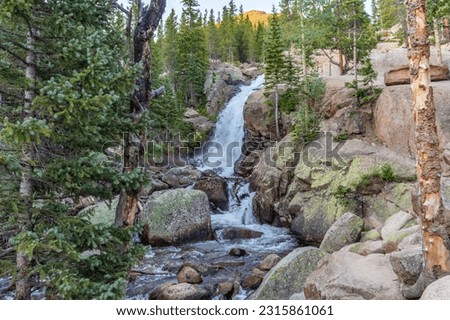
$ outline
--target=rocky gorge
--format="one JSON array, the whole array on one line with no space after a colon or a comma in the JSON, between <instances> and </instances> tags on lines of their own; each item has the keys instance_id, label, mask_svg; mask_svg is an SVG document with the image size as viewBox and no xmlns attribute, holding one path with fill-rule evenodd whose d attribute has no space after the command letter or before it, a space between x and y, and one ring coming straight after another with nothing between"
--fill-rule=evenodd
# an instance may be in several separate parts
<instances>
[{"instance_id":1,"label":"rocky gorge","mask_svg":"<svg viewBox=\"0 0 450 320\"><path fill-rule=\"evenodd\" d=\"M298 145L292 132L292 118L284 114L281 120L282 140L274 141L275 129L268 119L272 111L265 98L257 69L244 70L229 66L218 66L210 73L205 87L209 88L207 110L211 116L218 116L217 125L192 110L186 114L186 121L196 126L206 126L212 133L210 141L230 142L238 140L238 147L231 152L231 166L208 167L203 164L204 154L196 154L187 166L168 168L154 172L152 185L143 195L139 218L145 226L140 241L151 246L141 264L133 269L127 295L131 299L404 299L401 289L415 283L423 267L422 238L417 218L414 214L416 170L414 155L414 125L412 117L410 87L406 85L385 86L378 81L382 91L379 97L359 107L354 106L353 90L344 86L345 79L325 78L327 85L321 111L323 115L320 138L305 146ZM449 80L435 84L435 101L438 114L439 140L444 148L445 172L442 182L445 206L450 208L449 155L448 101L450 97ZM433 284L439 291L429 287L421 299L449 299L449 280L447 276ZM388 56L397 56L401 48L383 46L373 57L375 66ZM96 208L93 220L104 223L108 206L100 203ZM213 159L223 160L224 154ZM450 54L444 62L450 64ZM396 65L405 62L397 58ZM384 73L384 66L376 71Z\"/></svg>"}]
</instances>

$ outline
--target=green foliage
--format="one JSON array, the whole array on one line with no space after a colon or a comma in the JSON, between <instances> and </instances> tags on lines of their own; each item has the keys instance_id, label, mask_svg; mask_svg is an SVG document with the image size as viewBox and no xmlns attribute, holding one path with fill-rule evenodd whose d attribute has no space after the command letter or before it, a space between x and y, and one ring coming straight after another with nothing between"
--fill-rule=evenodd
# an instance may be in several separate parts
<instances>
[{"instance_id":1,"label":"green foliage","mask_svg":"<svg viewBox=\"0 0 450 320\"><path fill-rule=\"evenodd\" d=\"M134 231L105 226L93 226L86 217L70 216L81 197L88 196L105 199L124 189L136 191L149 182L149 176L137 170L122 174L119 164L109 160L103 153L105 146L116 148L120 146L124 132L136 134L150 125L148 112L135 124L129 117L129 94L133 90L140 66L129 66L122 21L113 13L111 0L63 1L3 1L0 22L3 28L0 34L0 69L10 71L0 73L0 91L3 97L0 112L0 174L2 178L0 204L0 230L16 236L8 243L1 242L2 249L10 246L19 251L28 253L33 263L31 273L39 275L49 296L70 299L99 299L123 297L128 269L134 261L135 248L123 254L117 251L120 246L127 246ZM35 81L25 77L27 32L31 26L39 31L32 48L37 52ZM19 191L22 172L30 167L31 198L25 201ZM34 89L35 99L24 104L24 91ZM100 255L84 258L82 252L99 249ZM21 148L31 150L31 159L22 156ZM7 12L3 15L3 3L7 4Z\"/></svg>"},{"instance_id":2,"label":"green foliage","mask_svg":"<svg viewBox=\"0 0 450 320\"><path fill-rule=\"evenodd\" d=\"M295 139L302 144L307 144L315 140L319 137L320 133L320 119L317 113L313 110L307 106L303 106L305 107L300 108L296 115L295 119L295 123L293 133Z\"/></svg>"},{"instance_id":3,"label":"green foliage","mask_svg":"<svg viewBox=\"0 0 450 320\"><path fill-rule=\"evenodd\" d=\"M346 141L349 137L349 134L346 132L342 132L344 133L340 133L332 138L336 142Z\"/></svg>"},{"instance_id":4,"label":"green foliage","mask_svg":"<svg viewBox=\"0 0 450 320\"><path fill-rule=\"evenodd\" d=\"M137 258L143 255L143 247L133 245L127 250L118 250L123 244L131 241L132 233L137 231L137 227L133 229L125 229L113 226L99 225L94 225L89 222L88 215L77 217L72 217L65 215L63 206L59 204L48 204L40 210L43 218L35 227L35 232L23 232L10 241L38 262L32 271L38 274L46 289L46 298L71 299L124 299L124 290L128 281L128 269L137 262Z\"/></svg>"}]
</instances>

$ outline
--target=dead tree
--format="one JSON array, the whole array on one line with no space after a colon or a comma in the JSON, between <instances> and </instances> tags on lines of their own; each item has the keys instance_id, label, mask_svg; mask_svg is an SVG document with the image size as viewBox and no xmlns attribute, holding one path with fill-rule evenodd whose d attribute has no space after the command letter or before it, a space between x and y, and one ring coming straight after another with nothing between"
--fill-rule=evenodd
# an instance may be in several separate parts
<instances>
[{"instance_id":1,"label":"dead tree","mask_svg":"<svg viewBox=\"0 0 450 320\"><path fill-rule=\"evenodd\" d=\"M450 216L444 212L441 194L440 181L442 173L441 162L442 157L439 145L436 123L436 111L433 98L433 90L431 86L430 63L430 46L426 15L426 0L407 0L407 16L409 35L408 57L410 65L411 83L415 124L415 140L418 178L418 187L414 210L420 219L424 243L424 268L418 280L414 286L402 290L405 298L416 298L421 296L425 288L432 282L450 272L450 243L448 233L450 225Z\"/></svg>"},{"instance_id":2,"label":"dead tree","mask_svg":"<svg viewBox=\"0 0 450 320\"><path fill-rule=\"evenodd\" d=\"M136 0L136 4L138 11L138 23L134 35L134 64L141 63L143 67L141 75L136 81L136 85L137 89L132 93L130 105L130 115L134 123L138 123L141 119L144 113L149 107L150 100L163 92L163 88L152 92L151 87L151 50L150 43L155 31L156 31L166 6L166 0L152 0L150 5L143 5L141 0ZM119 201L116 210L115 223L119 226L132 226L134 223L138 200L139 191L135 190L125 190L120 195ZM140 164L139 160L142 153L142 146L146 146L146 132L142 132L137 136L129 135L125 136L123 172L131 172L139 168ZM129 18L132 15L128 14Z\"/></svg>"}]
</instances>

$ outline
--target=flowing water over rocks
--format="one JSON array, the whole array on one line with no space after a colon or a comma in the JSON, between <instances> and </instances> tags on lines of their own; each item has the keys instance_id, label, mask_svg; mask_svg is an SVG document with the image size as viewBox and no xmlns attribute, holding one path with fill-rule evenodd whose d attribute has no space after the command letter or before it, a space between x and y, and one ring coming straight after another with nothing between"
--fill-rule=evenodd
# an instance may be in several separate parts
<instances>
[{"instance_id":1,"label":"flowing water over rocks","mask_svg":"<svg viewBox=\"0 0 450 320\"><path fill-rule=\"evenodd\" d=\"M149 295L162 283L177 283L177 273L183 265L188 265L199 271L203 278L202 286L211 292L211 297L215 299L224 299L218 288L221 283L241 283L266 256L272 253L284 256L298 246L296 239L290 234L288 229L278 228L271 226L258 224L253 214L252 205L254 194L249 189L249 185L245 179L234 175L234 163L240 158L244 135L243 107L250 94L261 87L264 82L264 77L260 76L248 86L241 86L241 92L231 99L220 115L212 139L195 158L197 168L203 171L212 170L227 180L229 195L229 207L227 211L217 210L211 215L212 224L216 240L168 247L153 248L149 251L141 265L135 268L134 280L130 282L127 293L127 299L148 299ZM233 299L245 299L252 291L240 288L239 292Z\"/></svg>"}]
</instances>

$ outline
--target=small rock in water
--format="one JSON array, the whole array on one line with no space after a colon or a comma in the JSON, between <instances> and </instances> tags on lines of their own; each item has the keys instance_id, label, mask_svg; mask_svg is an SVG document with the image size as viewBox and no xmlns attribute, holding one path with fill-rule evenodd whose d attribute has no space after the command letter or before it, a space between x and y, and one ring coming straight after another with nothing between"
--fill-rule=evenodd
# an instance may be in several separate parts
<instances>
[{"instance_id":1,"label":"small rock in water","mask_svg":"<svg viewBox=\"0 0 450 320\"><path fill-rule=\"evenodd\" d=\"M248 254L244 249L238 248L232 248L229 253L230 257L231 256L241 257L244 256Z\"/></svg>"},{"instance_id":2,"label":"small rock in water","mask_svg":"<svg viewBox=\"0 0 450 320\"><path fill-rule=\"evenodd\" d=\"M262 232L256 231L249 229L245 228L233 227L228 227L223 230L222 234L222 238L226 240L242 239L246 239L259 238L264 234Z\"/></svg>"},{"instance_id":3,"label":"small rock in water","mask_svg":"<svg viewBox=\"0 0 450 320\"><path fill-rule=\"evenodd\" d=\"M281 259L282 258L275 254L269 254L257 267L257 268L263 271L270 271Z\"/></svg>"},{"instance_id":4,"label":"small rock in water","mask_svg":"<svg viewBox=\"0 0 450 320\"><path fill-rule=\"evenodd\" d=\"M171 282L166 282L168 283L164 283L159 286L152 292L151 292L149 296L149 300L157 300L161 293L166 289L176 284L177 283Z\"/></svg>"},{"instance_id":5,"label":"small rock in water","mask_svg":"<svg viewBox=\"0 0 450 320\"><path fill-rule=\"evenodd\" d=\"M210 292L206 289L199 285L186 283L181 283L179 284L173 285L165 287L156 298L158 300L210 300L211 296Z\"/></svg>"},{"instance_id":6,"label":"small rock in water","mask_svg":"<svg viewBox=\"0 0 450 320\"><path fill-rule=\"evenodd\" d=\"M177 275L178 282L181 283L199 284L203 281L201 276L199 272L193 268L189 266L182 266Z\"/></svg>"},{"instance_id":7,"label":"small rock in water","mask_svg":"<svg viewBox=\"0 0 450 320\"><path fill-rule=\"evenodd\" d=\"M231 300L235 295L239 293L239 291L240 285L236 282L225 282L219 284L217 289L218 293L223 295L226 299Z\"/></svg>"}]
</instances>

